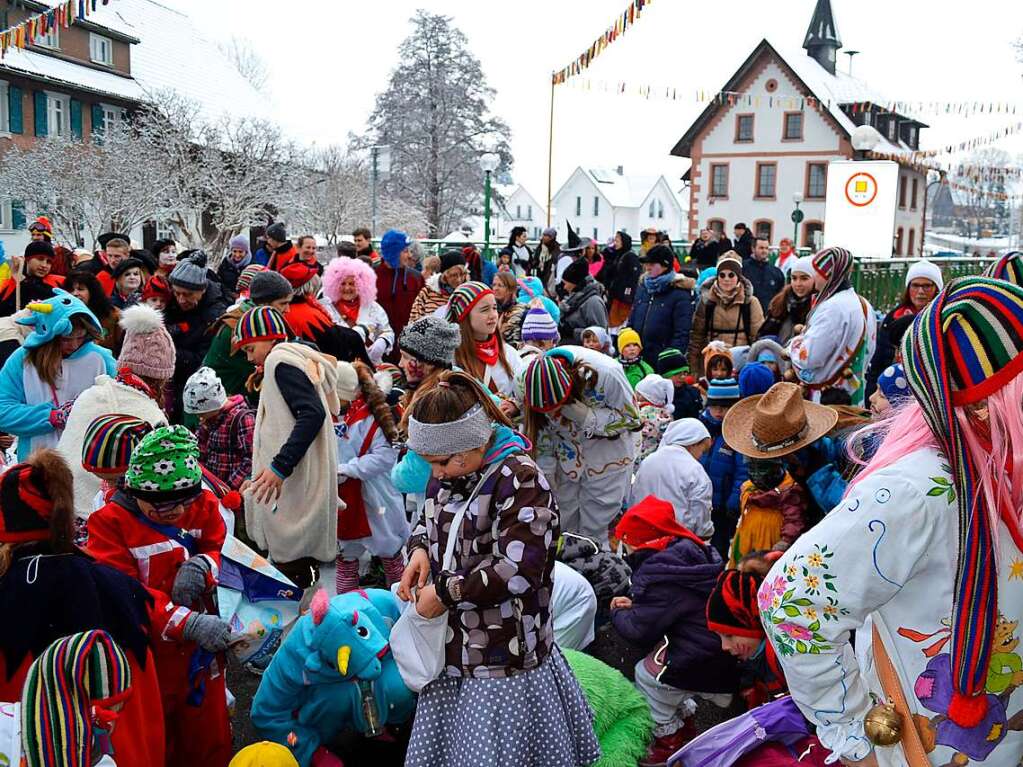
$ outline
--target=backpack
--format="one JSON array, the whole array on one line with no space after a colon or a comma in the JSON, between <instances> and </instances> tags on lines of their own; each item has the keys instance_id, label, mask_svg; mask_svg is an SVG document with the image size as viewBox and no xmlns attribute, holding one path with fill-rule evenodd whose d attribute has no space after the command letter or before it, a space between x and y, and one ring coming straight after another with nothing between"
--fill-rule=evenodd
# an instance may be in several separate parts
<instances>
[{"instance_id":1,"label":"backpack","mask_svg":"<svg viewBox=\"0 0 1023 767\"><path fill-rule=\"evenodd\" d=\"M754 339L751 333L751 307L749 302L744 302L740 307L740 320L747 339L747 343L752 343ZM717 305L717 302L708 302L705 306L705 326L708 331L708 336L715 330L713 322L713 315ZM733 342L737 340L738 324L733 332Z\"/></svg>"}]
</instances>

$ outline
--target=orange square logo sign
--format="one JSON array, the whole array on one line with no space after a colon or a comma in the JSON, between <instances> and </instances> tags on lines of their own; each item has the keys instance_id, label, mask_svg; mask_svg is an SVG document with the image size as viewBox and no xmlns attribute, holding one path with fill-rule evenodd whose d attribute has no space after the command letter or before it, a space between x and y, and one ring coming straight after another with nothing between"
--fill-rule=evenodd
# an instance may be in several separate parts
<instances>
[{"instance_id":1,"label":"orange square logo sign","mask_svg":"<svg viewBox=\"0 0 1023 767\"><path fill-rule=\"evenodd\" d=\"M850 176L845 186L845 196L849 203L857 207L866 207L874 201L878 193L878 185L876 179L869 173L861 171Z\"/></svg>"}]
</instances>

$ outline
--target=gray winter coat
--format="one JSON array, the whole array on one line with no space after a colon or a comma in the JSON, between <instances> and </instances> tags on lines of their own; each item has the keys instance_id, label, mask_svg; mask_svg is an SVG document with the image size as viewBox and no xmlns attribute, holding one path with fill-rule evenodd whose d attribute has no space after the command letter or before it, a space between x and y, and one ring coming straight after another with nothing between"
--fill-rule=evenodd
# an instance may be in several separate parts
<instances>
[{"instance_id":1,"label":"gray winter coat","mask_svg":"<svg viewBox=\"0 0 1023 767\"><path fill-rule=\"evenodd\" d=\"M604 328L608 328L608 317L603 286L588 274L581 285L560 304L561 315L559 329L562 342L581 344L581 336L584 329L595 325Z\"/></svg>"}]
</instances>

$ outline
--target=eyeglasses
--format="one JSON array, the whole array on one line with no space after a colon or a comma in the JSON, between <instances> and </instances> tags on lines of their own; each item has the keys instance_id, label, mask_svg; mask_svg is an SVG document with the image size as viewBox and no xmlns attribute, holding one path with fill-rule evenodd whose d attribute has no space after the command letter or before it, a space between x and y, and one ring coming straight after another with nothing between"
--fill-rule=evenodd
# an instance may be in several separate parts
<instances>
[{"instance_id":1,"label":"eyeglasses","mask_svg":"<svg viewBox=\"0 0 1023 767\"><path fill-rule=\"evenodd\" d=\"M937 291L937 286L932 282L928 281L924 283L911 282L909 286L909 290L928 292Z\"/></svg>"},{"instance_id":2,"label":"eyeglasses","mask_svg":"<svg viewBox=\"0 0 1023 767\"><path fill-rule=\"evenodd\" d=\"M172 501L160 502L149 502L154 514L162 516L170 514L180 506L187 507L196 501L201 496L201 491L184 498Z\"/></svg>"}]
</instances>

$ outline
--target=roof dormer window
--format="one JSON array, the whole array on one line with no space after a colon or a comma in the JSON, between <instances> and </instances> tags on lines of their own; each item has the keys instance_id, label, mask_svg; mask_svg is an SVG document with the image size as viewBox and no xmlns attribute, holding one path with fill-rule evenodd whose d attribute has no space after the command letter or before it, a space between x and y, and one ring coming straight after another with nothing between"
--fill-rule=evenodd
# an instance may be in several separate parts
<instances>
[{"instance_id":1,"label":"roof dormer window","mask_svg":"<svg viewBox=\"0 0 1023 767\"><path fill-rule=\"evenodd\" d=\"M48 30L46 35L41 35L35 38L35 45L47 49L60 50L60 42L59 27L53 24Z\"/></svg>"},{"instance_id":2,"label":"roof dormer window","mask_svg":"<svg viewBox=\"0 0 1023 767\"><path fill-rule=\"evenodd\" d=\"M106 66L112 66L113 62L113 47L111 39L90 32L90 60L94 63Z\"/></svg>"}]
</instances>

